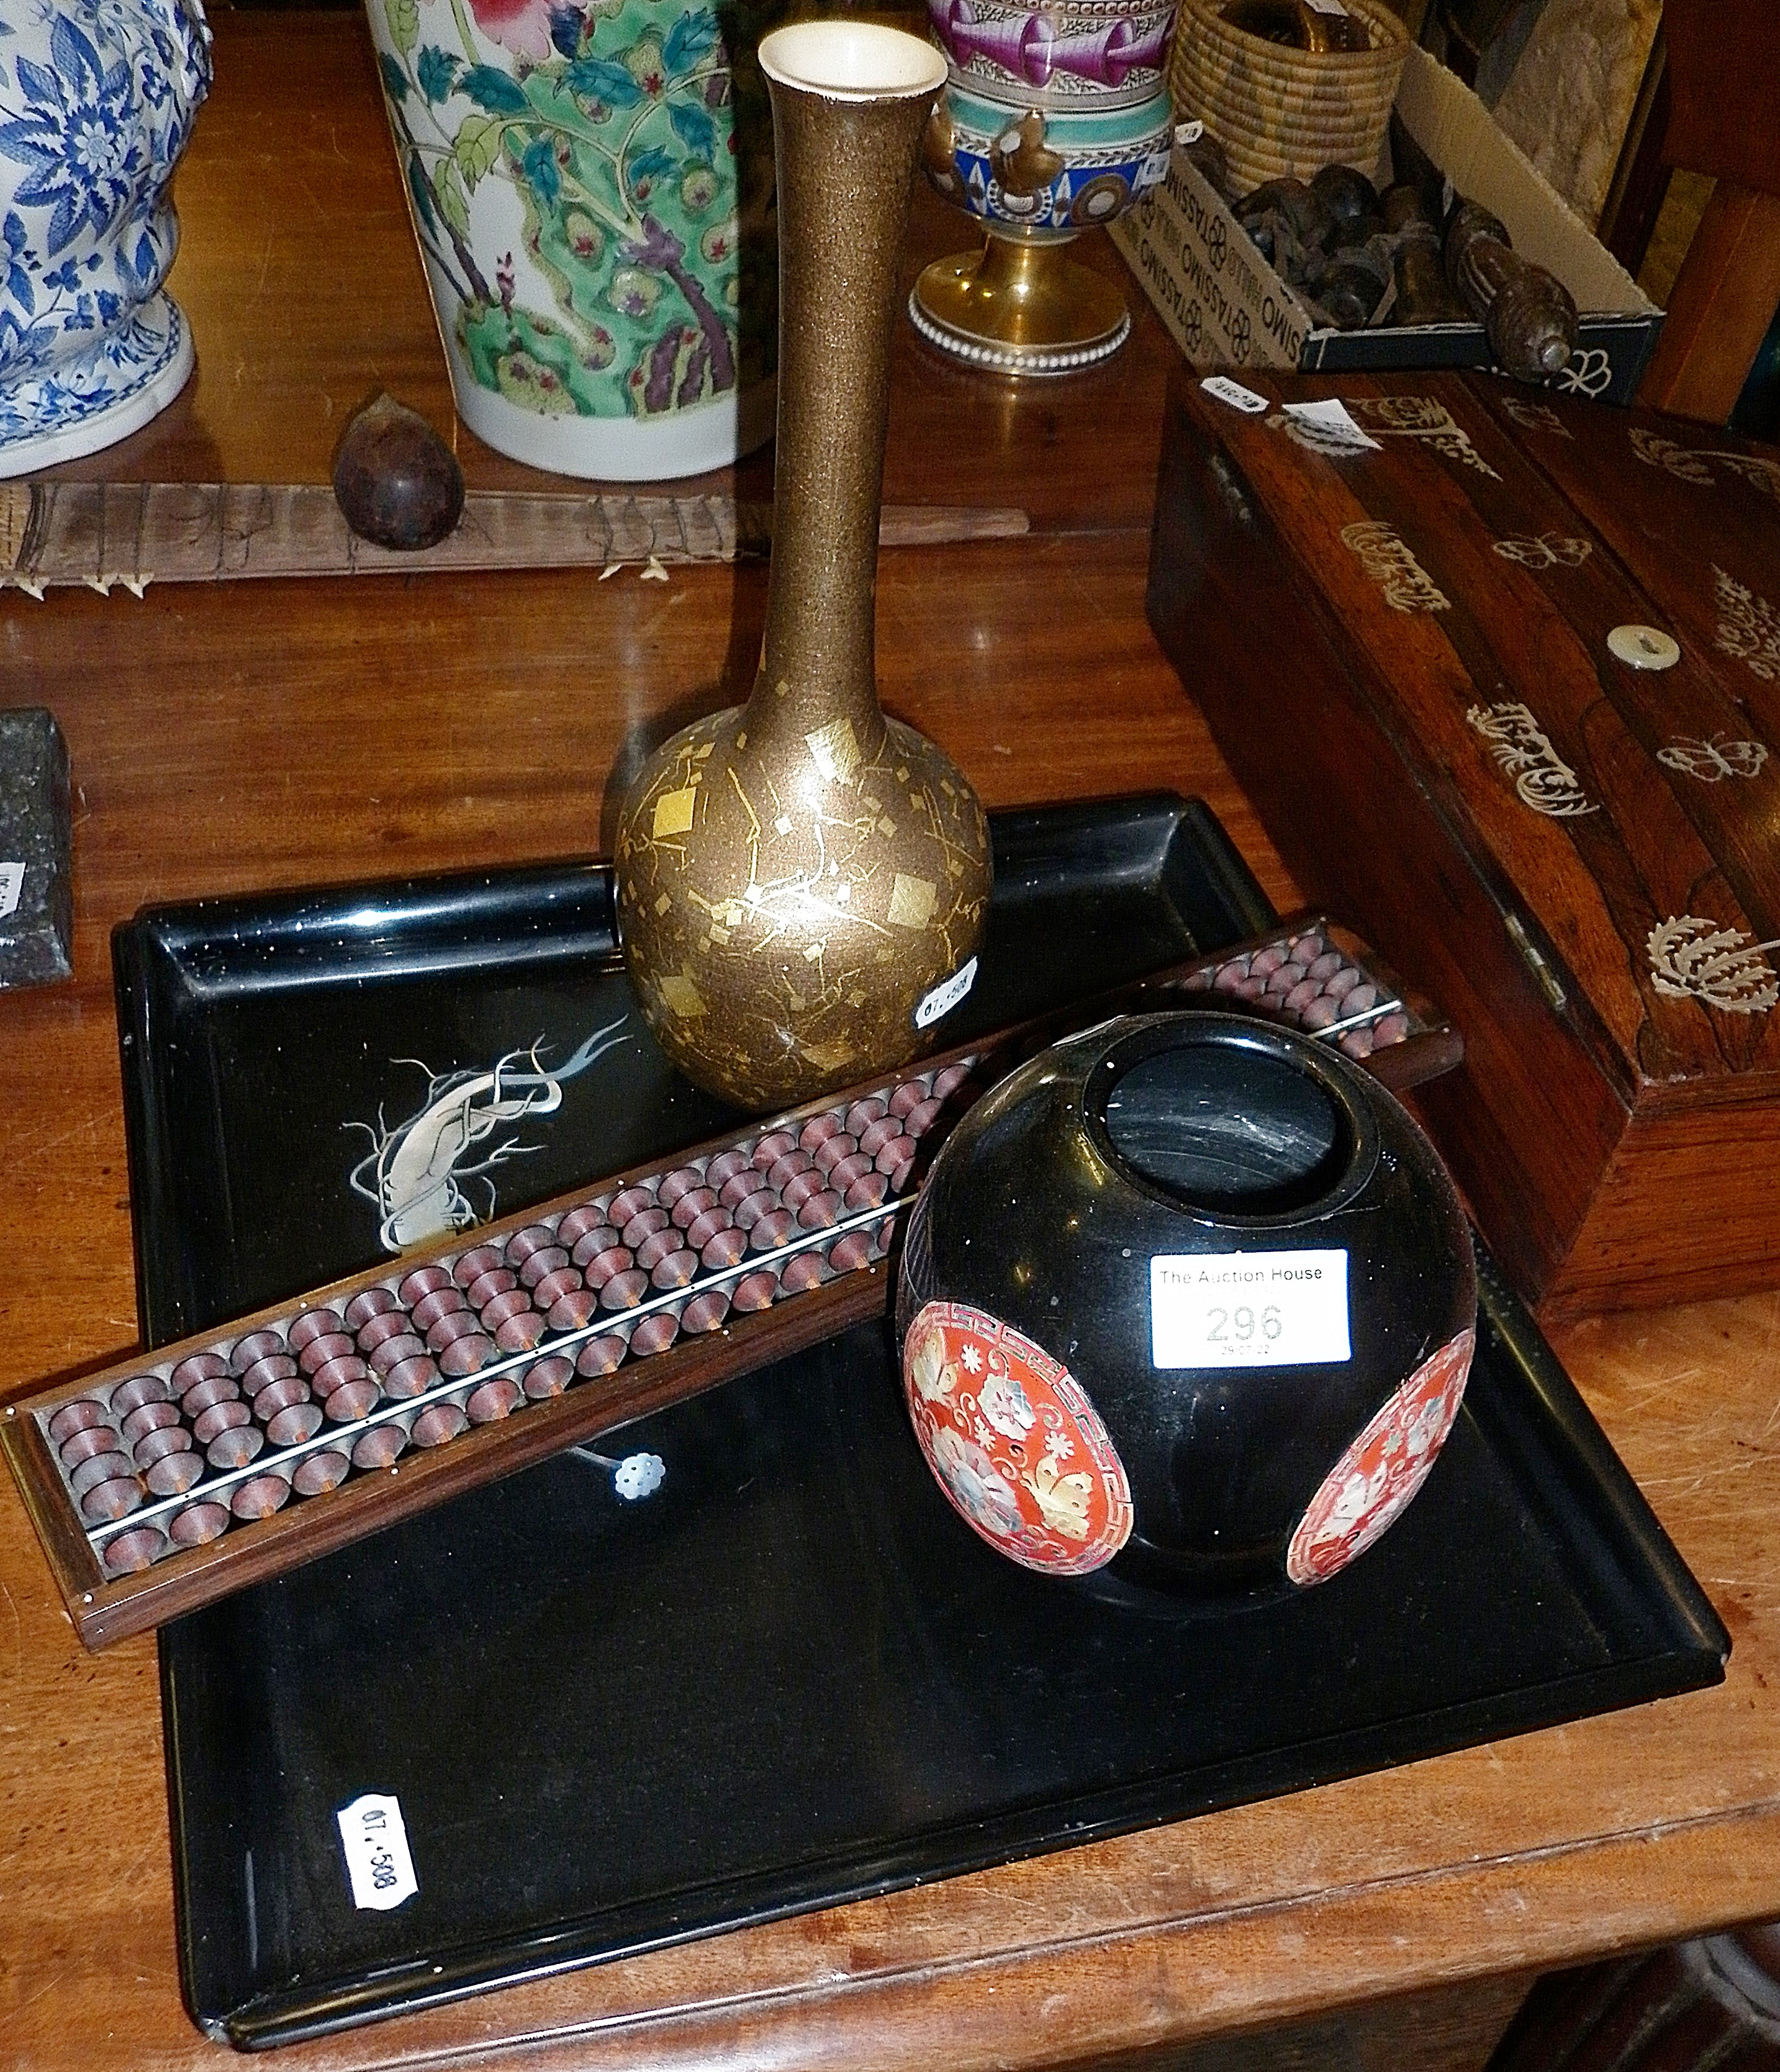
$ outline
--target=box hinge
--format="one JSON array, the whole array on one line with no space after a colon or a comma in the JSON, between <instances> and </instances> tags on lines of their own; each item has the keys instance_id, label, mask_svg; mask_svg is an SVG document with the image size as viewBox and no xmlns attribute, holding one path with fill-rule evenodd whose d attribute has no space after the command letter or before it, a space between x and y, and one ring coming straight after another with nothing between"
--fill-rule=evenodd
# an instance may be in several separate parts
<instances>
[{"instance_id":1,"label":"box hinge","mask_svg":"<svg viewBox=\"0 0 1780 2072\"><path fill-rule=\"evenodd\" d=\"M1533 942L1519 917L1511 912L1503 912L1504 927L1522 958L1530 969L1554 1012L1562 1013L1567 1004L1567 993L1552 964Z\"/></svg>"}]
</instances>

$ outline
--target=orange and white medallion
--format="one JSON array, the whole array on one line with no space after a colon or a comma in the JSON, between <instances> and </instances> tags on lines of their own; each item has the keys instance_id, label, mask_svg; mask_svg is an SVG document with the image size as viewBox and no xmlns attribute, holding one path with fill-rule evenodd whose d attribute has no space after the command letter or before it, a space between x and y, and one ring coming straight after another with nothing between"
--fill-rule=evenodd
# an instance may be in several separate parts
<instances>
[{"instance_id":1,"label":"orange and white medallion","mask_svg":"<svg viewBox=\"0 0 1780 2072\"><path fill-rule=\"evenodd\" d=\"M1056 1575L1087 1574L1112 1560L1130 1536L1133 1515L1128 1482L1116 1449L1090 1400L1066 1368L1009 1325L966 1305L936 1301L923 1306L906 1335L902 1378L911 1423L930 1468L958 1512L997 1551L1030 1569Z\"/></svg>"},{"instance_id":2,"label":"orange and white medallion","mask_svg":"<svg viewBox=\"0 0 1780 2072\"><path fill-rule=\"evenodd\" d=\"M1286 1557L1286 1572L1293 1583L1305 1587L1328 1580L1373 1545L1418 1492L1451 1429L1460 1407L1474 1350L1475 1330L1469 1326L1441 1346L1417 1368L1364 1428L1317 1490L1292 1536Z\"/></svg>"}]
</instances>

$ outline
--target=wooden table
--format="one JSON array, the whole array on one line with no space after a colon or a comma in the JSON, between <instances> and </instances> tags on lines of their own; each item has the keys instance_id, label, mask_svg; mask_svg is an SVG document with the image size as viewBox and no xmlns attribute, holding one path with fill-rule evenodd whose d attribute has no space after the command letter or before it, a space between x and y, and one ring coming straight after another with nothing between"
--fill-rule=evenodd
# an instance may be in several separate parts
<instances>
[{"instance_id":1,"label":"wooden table","mask_svg":"<svg viewBox=\"0 0 1780 2072\"><path fill-rule=\"evenodd\" d=\"M1770 1297L1567 1327L1557 1348L1736 1638L1722 1688L493 1996L288 2053L292 2066L410 2065L1049 2066L1065 2063L1478 2065L1536 1969L1780 1912L1780 1300ZM68 737L77 787L76 979L63 988L0 995L0 1156L17 1244L0 1284L0 1395L121 1353L136 1332L107 931L144 901L583 851L599 845L612 771L672 726L742 689L760 637L763 568L677 569L667 585L580 574L270 582L0 598L5 700L51 705ZM1020 392L948 368L904 334L898 345L887 493L895 501L1022 505L1033 516L1027 540L887 553L878 590L886 701L948 746L993 804L1165 785L1207 797L1282 906L1296 894L1144 624L1143 580L1167 342L1146 311L1120 360L1100 373ZM380 384L447 423L450 398L356 18L220 15L217 86L179 184L187 241L174 283L194 322L201 364L188 393L129 444L70 472L146 479L323 480L344 416ZM10 1483L0 1488L0 2066L150 2069L216 2060L178 1997L154 1649L146 1638L89 1659L74 1641ZM919 204L912 263L964 241L941 210ZM457 434L473 485L536 482ZM767 462L744 468L745 493L766 493Z\"/></svg>"}]
</instances>

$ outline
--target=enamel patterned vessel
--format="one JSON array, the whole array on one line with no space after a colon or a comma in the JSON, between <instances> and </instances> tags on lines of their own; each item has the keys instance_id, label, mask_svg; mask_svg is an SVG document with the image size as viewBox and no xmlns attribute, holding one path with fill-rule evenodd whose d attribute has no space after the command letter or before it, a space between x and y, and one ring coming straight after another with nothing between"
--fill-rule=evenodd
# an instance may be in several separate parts
<instances>
[{"instance_id":1,"label":"enamel patterned vessel","mask_svg":"<svg viewBox=\"0 0 1780 2072\"><path fill-rule=\"evenodd\" d=\"M1217 1600L1287 1594L1334 1577L1375 1544L1420 1490L1457 1416L1474 1344L1477 1282L1467 1225L1453 1186L1428 1141L1395 1098L1338 1050L1283 1028L1219 1015L1166 1013L1108 1022L1046 1050L986 1094L947 1137L912 1215L901 1269L898 1314L906 1399L917 1439L952 1506L983 1540L1025 1567L1055 1577L1092 1576L1177 1598Z\"/></svg>"},{"instance_id":2,"label":"enamel patterned vessel","mask_svg":"<svg viewBox=\"0 0 1780 2072\"><path fill-rule=\"evenodd\" d=\"M989 371L1024 376L1067 373L1111 356L1130 331L1124 298L1111 280L1067 255L1063 248L1083 232L1112 221L1165 176L1174 117L1164 73L1175 9L1170 0L928 0L930 31L948 58L948 85L928 125L922 156L930 184L984 227L985 249L935 261L920 275L908 306L916 330L941 352Z\"/></svg>"},{"instance_id":3,"label":"enamel patterned vessel","mask_svg":"<svg viewBox=\"0 0 1780 2072\"><path fill-rule=\"evenodd\" d=\"M548 0L367 0L387 114L461 417L489 446L528 465L582 478L637 481L682 477L730 464L773 435L775 223L770 114L754 47L777 4L657 6L655 0L605 0L594 6L551 6Z\"/></svg>"}]
</instances>

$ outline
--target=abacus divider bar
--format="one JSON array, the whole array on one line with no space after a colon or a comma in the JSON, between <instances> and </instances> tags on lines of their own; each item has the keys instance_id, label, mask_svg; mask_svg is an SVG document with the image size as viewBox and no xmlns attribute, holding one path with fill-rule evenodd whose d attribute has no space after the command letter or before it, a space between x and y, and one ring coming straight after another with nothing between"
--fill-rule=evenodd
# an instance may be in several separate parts
<instances>
[{"instance_id":1,"label":"abacus divider bar","mask_svg":"<svg viewBox=\"0 0 1780 2072\"><path fill-rule=\"evenodd\" d=\"M57 1577L82 1643L95 1651L263 1580L282 1574L449 1499L723 1383L886 1311L888 1282L880 1260L704 1335L682 1338L654 1358L627 1362L610 1375L528 1407L528 1414L475 1428L432 1451L405 1453L388 1469L360 1474L325 1495L292 1505L133 1574L71 1592L65 1572Z\"/></svg>"},{"instance_id":2,"label":"abacus divider bar","mask_svg":"<svg viewBox=\"0 0 1780 2072\"><path fill-rule=\"evenodd\" d=\"M708 1274L680 1289L670 1289L621 1310L601 1313L594 1319L526 1350L504 1355L465 1376L445 1376L413 1397L391 1399L359 1418L340 1424L324 1424L310 1437L257 1456L240 1467L216 1473L183 1490L84 1530L86 1541L97 1550L118 1535L177 1513L192 1503L218 1497L261 1474L279 1472L312 1454L347 1446L368 1430L417 1413L431 1404L472 1390L489 1380L528 1370L538 1361L574 1348L623 1324L628 1326L677 1303L683 1306L697 1294L812 1250L831 1245L849 1231L893 1218L913 1197L905 1193L818 1230L802 1232L799 1239ZM531 1406L520 1405L511 1415L524 1415ZM585 1380L577 1386L599 1386L599 1382ZM795 1293L782 1299L800 1299Z\"/></svg>"},{"instance_id":3,"label":"abacus divider bar","mask_svg":"<svg viewBox=\"0 0 1780 2072\"><path fill-rule=\"evenodd\" d=\"M1392 997L1382 999L1367 1009L1326 1025L1324 1028L1309 1033L1317 1040L1328 1042L1338 1040L1341 1034L1377 1022L1392 1013L1408 1011L1402 999Z\"/></svg>"},{"instance_id":4,"label":"abacus divider bar","mask_svg":"<svg viewBox=\"0 0 1780 2072\"><path fill-rule=\"evenodd\" d=\"M1320 935L1327 947L1347 960L1384 994L1391 996L1390 1005L1436 1027L1445 1023L1440 1010L1426 996L1415 992L1361 937L1318 909L1300 909L1285 917L1275 930L1229 947L1203 964L1215 968L1273 945L1289 943L1310 935ZM1175 985L1194 968L1158 973L1140 983L1149 985Z\"/></svg>"},{"instance_id":5,"label":"abacus divider bar","mask_svg":"<svg viewBox=\"0 0 1780 2072\"><path fill-rule=\"evenodd\" d=\"M657 1179L676 1166L693 1163L870 1096L890 1093L907 1079L937 1074L963 1062L978 1066L1000 1048L1016 1043L1032 1032L1079 1014L1084 1022L1109 1010L1108 1003L1128 997L1145 980L1069 1009L1038 1018L915 1059L899 1070L882 1072L793 1108L779 1111L673 1153L650 1158L476 1228L473 1240L478 1245L503 1244L520 1230L604 1195L611 1196L643 1180ZM47 1417L68 1400L110 1388L153 1367L177 1365L181 1359L270 1326L282 1326L315 1309L340 1305L366 1289L389 1283L467 1248L440 1233L378 1264L166 1345L148 1348L80 1376L52 1383L18 1400L18 1415ZM1190 960L1154 976L1186 974L1222 958Z\"/></svg>"},{"instance_id":6,"label":"abacus divider bar","mask_svg":"<svg viewBox=\"0 0 1780 2072\"><path fill-rule=\"evenodd\" d=\"M1137 982L1139 991L1172 994L1194 974L1309 933L1318 933L1387 996L1372 1007L1317 1031L1301 1031L1318 1040L1337 1040L1342 1034L1400 1010L1411 1022L1410 1033L1400 1042L1358 1062L1394 1093L1413 1087L1453 1069L1464 1060L1463 1037L1429 997L1404 984L1391 966L1359 936L1318 910L1301 910L1285 918L1277 927L1193 964L1167 969ZM1250 1002L1219 998L1203 1003L1216 1011L1251 1012ZM1194 995L1195 1005L1205 1001L1203 995Z\"/></svg>"},{"instance_id":7,"label":"abacus divider bar","mask_svg":"<svg viewBox=\"0 0 1780 2072\"><path fill-rule=\"evenodd\" d=\"M1366 972L1368 978L1383 990L1395 996L1412 1021L1424 1025L1420 1033L1436 1033L1451 1030L1453 1026L1437 1004L1424 993L1406 983L1395 968L1370 945L1341 924L1319 918L1318 924L1332 946Z\"/></svg>"},{"instance_id":8,"label":"abacus divider bar","mask_svg":"<svg viewBox=\"0 0 1780 2072\"><path fill-rule=\"evenodd\" d=\"M68 1400L110 1388L153 1367L176 1366L181 1360L269 1326L294 1325L302 1315L319 1309L342 1306L355 1295L372 1287L400 1282L406 1275L469 1249L462 1237L471 1235L475 1245L503 1244L520 1229L566 1213L602 1195L611 1196L644 1180L657 1180L672 1170L747 1143L874 1095L886 1095L909 1079L933 1075L960 1063L980 1063L999 1045L1012 1042L1034 1025L1028 1023L915 1061L899 1071L885 1072L790 1110L781 1111L673 1153L648 1159L615 1174L603 1176L465 1234L440 1234L376 1265L163 1346L146 1348L75 1379L59 1381L17 1400L18 1416L47 1418Z\"/></svg>"}]
</instances>

